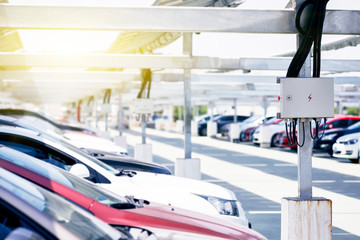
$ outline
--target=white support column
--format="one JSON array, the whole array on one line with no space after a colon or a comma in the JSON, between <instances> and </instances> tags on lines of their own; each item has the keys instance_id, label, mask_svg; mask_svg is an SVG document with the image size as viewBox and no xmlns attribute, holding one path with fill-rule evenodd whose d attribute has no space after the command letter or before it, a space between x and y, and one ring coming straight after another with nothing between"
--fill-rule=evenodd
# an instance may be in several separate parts
<instances>
[{"instance_id":1,"label":"white support column","mask_svg":"<svg viewBox=\"0 0 360 240\"><path fill-rule=\"evenodd\" d=\"M283 198L281 208L281 240L297 240L301 239L312 240L332 240L332 201L324 198L313 198L309 199L301 198Z\"/></svg>"},{"instance_id":2,"label":"white support column","mask_svg":"<svg viewBox=\"0 0 360 240\"><path fill-rule=\"evenodd\" d=\"M184 152L185 158L176 158L175 171L175 175L178 176L199 179L201 179L200 163L200 159L193 159L191 155L192 155L191 132L191 66L191 61L189 61L185 64L184 73L184 127ZM183 33L183 54L190 57L192 56L192 33Z\"/></svg>"},{"instance_id":3,"label":"white support column","mask_svg":"<svg viewBox=\"0 0 360 240\"><path fill-rule=\"evenodd\" d=\"M138 160L145 162L149 162L149 163L153 162L152 147L152 145L150 144L136 144L135 146L134 153L134 157L137 161Z\"/></svg>"},{"instance_id":4,"label":"white support column","mask_svg":"<svg viewBox=\"0 0 360 240\"><path fill-rule=\"evenodd\" d=\"M281 240L296 240L300 239L317 240L332 240L332 204L331 200L320 198L314 198L312 195L312 139L310 135L311 128L310 123L311 119L299 119L297 131L298 139L298 143L303 146L298 146L298 198L283 198L282 201L281 228ZM299 74L299 77L311 77L311 59L309 54ZM296 0L296 9L298 9L305 0ZM302 36L298 35L298 46L300 45L301 37Z\"/></svg>"}]
</instances>

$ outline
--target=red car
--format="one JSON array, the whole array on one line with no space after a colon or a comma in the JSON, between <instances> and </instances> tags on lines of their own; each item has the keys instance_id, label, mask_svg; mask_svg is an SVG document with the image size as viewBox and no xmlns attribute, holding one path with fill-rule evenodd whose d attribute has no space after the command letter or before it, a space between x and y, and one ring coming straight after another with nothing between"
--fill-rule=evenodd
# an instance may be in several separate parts
<instances>
[{"instance_id":1,"label":"red car","mask_svg":"<svg viewBox=\"0 0 360 240\"><path fill-rule=\"evenodd\" d=\"M321 124L319 128L319 137L321 137L322 133L322 131L330 129L341 129L346 128L351 125L360 121L360 116L348 115L335 115L334 118L329 119L326 123L325 128L324 129L324 124ZM275 138L275 142L277 146L282 147L289 147L294 150L298 149L297 148L297 144L290 145L288 141L286 131L277 134ZM315 137L315 126L314 124L312 125L313 129L313 134Z\"/></svg>"},{"instance_id":2,"label":"red car","mask_svg":"<svg viewBox=\"0 0 360 240\"><path fill-rule=\"evenodd\" d=\"M229 221L225 221L214 217L206 216L197 213L175 208L171 206L157 204L128 197L125 198L104 190L89 182L75 176L66 171L4 146L0 146L0 167L6 169L64 197L74 203L86 209L105 222L124 232L129 231L122 226L130 226L145 229L152 231L156 234L156 230L160 231L165 229L174 232L179 231L188 233L206 235L210 237L218 237L228 239L265 239L263 236L253 230Z\"/></svg>"}]
</instances>

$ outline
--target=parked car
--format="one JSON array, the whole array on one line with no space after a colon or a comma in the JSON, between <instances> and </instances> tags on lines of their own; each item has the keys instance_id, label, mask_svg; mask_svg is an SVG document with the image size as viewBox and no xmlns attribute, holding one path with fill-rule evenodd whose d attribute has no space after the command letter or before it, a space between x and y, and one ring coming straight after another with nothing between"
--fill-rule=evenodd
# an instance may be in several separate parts
<instances>
[{"instance_id":1,"label":"parked car","mask_svg":"<svg viewBox=\"0 0 360 240\"><path fill-rule=\"evenodd\" d=\"M224 136L229 136L230 128L231 124L238 124L240 127L240 133L244 128L244 127L251 123L257 121L255 120L260 119L259 125L261 122L261 116L251 116L241 121L234 123L235 122L228 123L224 125L220 128L221 135Z\"/></svg>"},{"instance_id":2,"label":"parked car","mask_svg":"<svg viewBox=\"0 0 360 240\"><path fill-rule=\"evenodd\" d=\"M277 133L282 132L285 127L283 119L278 119L274 118L270 120L263 124L262 123L263 128L262 129L261 125L254 131L253 136L253 141L251 141L255 144L259 144L264 143L268 144L272 147L276 147L275 138Z\"/></svg>"},{"instance_id":3,"label":"parked car","mask_svg":"<svg viewBox=\"0 0 360 240\"><path fill-rule=\"evenodd\" d=\"M327 130L324 132L324 136L320 139L315 139L313 145L314 150L320 152L328 152L332 157L333 153L333 145L339 137L340 137L347 134L356 133L360 132L360 122L358 122L344 129L331 129Z\"/></svg>"},{"instance_id":4,"label":"parked car","mask_svg":"<svg viewBox=\"0 0 360 240\"><path fill-rule=\"evenodd\" d=\"M275 118L273 117L266 117L266 121L264 116L256 116L252 119L248 119L242 122L242 124L240 128L240 133L239 140L242 141L252 141L253 137L253 134L260 124L264 123L264 121L268 122L273 119Z\"/></svg>"},{"instance_id":5,"label":"parked car","mask_svg":"<svg viewBox=\"0 0 360 240\"><path fill-rule=\"evenodd\" d=\"M221 133L221 127L228 123L230 123L234 122L234 115L219 115L215 117L213 117L213 121L217 123L217 133ZM206 136L207 134L207 125L208 121L201 121L203 122L198 122L198 132L199 136ZM249 117L247 116L243 116L237 115L236 117L236 121L239 122L244 120Z\"/></svg>"},{"instance_id":6,"label":"parked car","mask_svg":"<svg viewBox=\"0 0 360 240\"><path fill-rule=\"evenodd\" d=\"M130 197L124 197L118 196L101 188L90 182L77 177L66 171L44 162L4 146L0 148L0 166L41 186L64 197L89 211L97 217L122 232L128 232L129 228L151 229L151 232L157 235L159 231L163 232L168 231L170 235L176 233L179 239L179 231L189 234L201 234L205 238L208 236L219 237L229 239L262 239L259 234L241 225L200 214L168 206L144 201Z\"/></svg>"},{"instance_id":7,"label":"parked car","mask_svg":"<svg viewBox=\"0 0 360 240\"><path fill-rule=\"evenodd\" d=\"M102 221L96 218L84 210L56 195L4 169L0 168L0 239L69 239L119 239L127 236L121 233Z\"/></svg>"},{"instance_id":8,"label":"parked car","mask_svg":"<svg viewBox=\"0 0 360 240\"><path fill-rule=\"evenodd\" d=\"M26 117L30 117L30 116L34 118L40 119L49 123L49 124L54 126L62 130L66 130L77 131L95 135L97 134L96 130L94 130L87 128L72 125L63 123L55 120L44 114L43 113L26 110L22 109L18 109L4 108L5 109L0 109L0 114L3 115L13 117L18 119L21 118Z\"/></svg>"},{"instance_id":9,"label":"parked car","mask_svg":"<svg viewBox=\"0 0 360 240\"><path fill-rule=\"evenodd\" d=\"M343 136L338 138L332 147L333 153L333 157L350 159L352 162L359 163L360 157L360 132L356 132L356 133L347 134Z\"/></svg>"},{"instance_id":10,"label":"parked car","mask_svg":"<svg viewBox=\"0 0 360 240\"><path fill-rule=\"evenodd\" d=\"M198 116L194 118L194 121L199 122L197 123L205 122L209 121L211 118L211 114L203 114L205 115ZM213 118L219 116L219 114L213 114Z\"/></svg>"},{"instance_id":11,"label":"parked car","mask_svg":"<svg viewBox=\"0 0 360 240\"><path fill-rule=\"evenodd\" d=\"M360 116L348 115L340 115L336 114L333 118L327 120L325 126L323 123L320 127L320 130L335 129L343 129L348 127L360 121Z\"/></svg>"},{"instance_id":12,"label":"parked car","mask_svg":"<svg viewBox=\"0 0 360 240\"><path fill-rule=\"evenodd\" d=\"M335 115L335 117L327 120L325 125L323 120L319 127L318 131L318 137L320 138L322 137L324 132L328 131L331 129L343 129L359 121L360 121L360 116L344 115ZM286 132L285 130L282 132L277 134L275 138L275 142L277 146L281 147L290 148L293 150L297 150L297 144L295 143L291 145L288 141ZM311 127L312 125L313 136L317 135L316 134L316 126L314 121L313 120Z\"/></svg>"},{"instance_id":13,"label":"parked car","mask_svg":"<svg viewBox=\"0 0 360 240\"><path fill-rule=\"evenodd\" d=\"M58 141L30 130L20 128L5 126L0 126L0 144L10 147L67 170L77 163L83 166L83 170L78 173L100 186L123 196L128 195L132 195L136 198L166 204L219 217L237 222L246 226L249 224L244 211L240 203L233 192L221 186L203 181L178 177L171 175L142 172L134 172L137 174L131 174L119 171L65 142Z\"/></svg>"},{"instance_id":14,"label":"parked car","mask_svg":"<svg viewBox=\"0 0 360 240\"><path fill-rule=\"evenodd\" d=\"M150 172L160 174L164 174L173 175L169 168L160 164L155 163L151 163L137 160L127 155L120 155L104 151L89 149L81 149L86 153L109 165L114 168L120 171L135 171Z\"/></svg>"},{"instance_id":15,"label":"parked car","mask_svg":"<svg viewBox=\"0 0 360 240\"><path fill-rule=\"evenodd\" d=\"M37 113L29 111L16 109L0 109L0 115L6 116L14 118L18 120L16 124L23 127L28 128L47 133L55 137L61 136L64 140L69 142L77 147L86 149L91 148L94 150L104 151L116 153L120 155L127 155L127 149L124 148L117 145L113 142L108 139L103 138L98 136L93 130L88 130L88 131L84 128L78 128L70 126L64 128L65 125L57 123L49 118Z\"/></svg>"},{"instance_id":16,"label":"parked car","mask_svg":"<svg viewBox=\"0 0 360 240\"><path fill-rule=\"evenodd\" d=\"M331 155L333 155L333 146L337 140L339 138L344 135L360 132L360 122L358 122L346 128L342 129L334 129L326 130L324 134L323 138L314 141L314 150L317 151L325 151L329 153Z\"/></svg>"}]
</instances>

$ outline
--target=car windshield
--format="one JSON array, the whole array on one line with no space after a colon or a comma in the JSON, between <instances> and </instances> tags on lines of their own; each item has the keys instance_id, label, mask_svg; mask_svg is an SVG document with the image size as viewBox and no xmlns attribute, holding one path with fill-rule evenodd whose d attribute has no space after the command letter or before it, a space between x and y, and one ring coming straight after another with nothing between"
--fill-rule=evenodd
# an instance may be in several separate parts
<instances>
[{"instance_id":1,"label":"car windshield","mask_svg":"<svg viewBox=\"0 0 360 240\"><path fill-rule=\"evenodd\" d=\"M24 201L52 219L53 219L73 233L82 239L98 240L103 239L118 239L121 237L120 233L105 223L85 211L56 195L40 187L5 170L0 168L0 186Z\"/></svg>"},{"instance_id":2,"label":"car windshield","mask_svg":"<svg viewBox=\"0 0 360 240\"><path fill-rule=\"evenodd\" d=\"M348 127L348 129L355 129L360 127L360 122L358 122Z\"/></svg>"},{"instance_id":3,"label":"car windshield","mask_svg":"<svg viewBox=\"0 0 360 240\"><path fill-rule=\"evenodd\" d=\"M93 157L86 153L80 149L65 141L61 139L57 139L56 142L60 144L73 152L74 152L84 158L98 165L114 175L118 175L119 173L119 171L112 167ZM49 140L54 141L55 139L50 137L46 134L42 134L44 138L46 138Z\"/></svg>"},{"instance_id":4,"label":"car windshield","mask_svg":"<svg viewBox=\"0 0 360 240\"><path fill-rule=\"evenodd\" d=\"M249 117L243 121L241 122L244 123L249 123L253 122L259 118L261 117L259 116L253 116Z\"/></svg>"},{"instance_id":5,"label":"car windshield","mask_svg":"<svg viewBox=\"0 0 360 240\"><path fill-rule=\"evenodd\" d=\"M108 191L78 177L73 175L66 171L49 164L43 162L37 159L30 156L6 147L0 147L0 158L6 161L11 162L15 164L23 167L39 174L47 178L62 184L79 192L95 200L104 204L109 205L121 203L128 203L129 201L125 198L114 194Z\"/></svg>"}]
</instances>

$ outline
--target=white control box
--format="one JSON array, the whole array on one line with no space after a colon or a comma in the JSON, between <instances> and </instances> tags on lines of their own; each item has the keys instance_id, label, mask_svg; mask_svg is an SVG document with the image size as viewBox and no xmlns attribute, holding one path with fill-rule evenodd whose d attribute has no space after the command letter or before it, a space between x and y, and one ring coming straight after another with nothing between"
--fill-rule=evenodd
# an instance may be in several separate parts
<instances>
[{"instance_id":1,"label":"white control box","mask_svg":"<svg viewBox=\"0 0 360 240\"><path fill-rule=\"evenodd\" d=\"M134 100L134 113L141 114L153 114L154 112L154 103L153 99L138 98Z\"/></svg>"},{"instance_id":2,"label":"white control box","mask_svg":"<svg viewBox=\"0 0 360 240\"><path fill-rule=\"evenodd\" d=\"M333 78L278 78L277 81L280 85L280 95L278 99L280 103L280 118L286 119L295 118L330 118L334 116L334 82Z\"/></svg>"}]
</instances>

